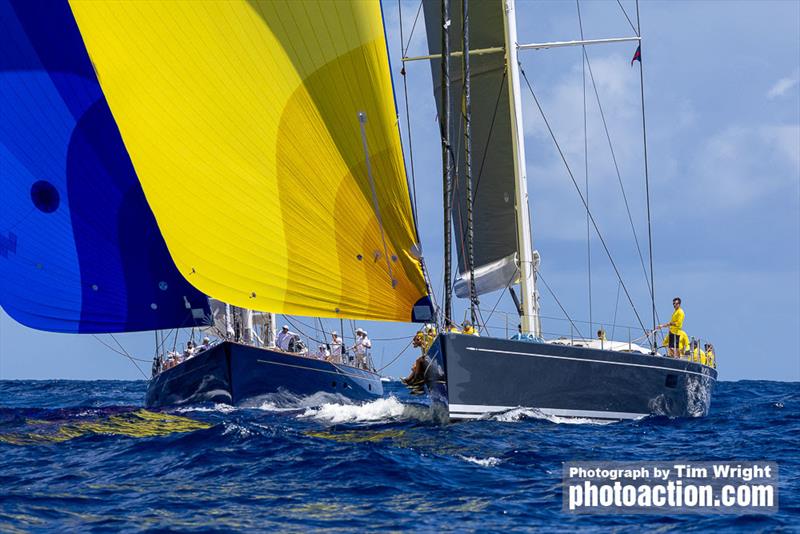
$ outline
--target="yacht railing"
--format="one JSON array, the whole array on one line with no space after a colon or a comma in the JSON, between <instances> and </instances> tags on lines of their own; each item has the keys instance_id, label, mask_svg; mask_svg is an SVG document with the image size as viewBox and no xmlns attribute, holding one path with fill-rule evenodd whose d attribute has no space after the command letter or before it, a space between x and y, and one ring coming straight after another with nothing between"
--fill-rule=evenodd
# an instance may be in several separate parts
<instances>
[{"instance_id":1,"label":"yacht railing","mask_svg":"<svg viewBox=\"0 0 800 534\"><path fill-rule=\"evenodd\" d=\"M641 327L611 322L574 320L562 317L540 316L542 323L541 337L547 342L580 347L589 347L605 350L648 353L660 356L692 361L716 368L716 354L712 342L706 338L689 337L685 347L670 357L667 345L668 329L655 331L656 350L654 354L647 335L642 331ZM519 331L519 315L497 310L478 309L481 316L488 320L478 326L482 335L510 338ZM599 336L601 330L604 336Z\"/></svg>"}]
</instances>

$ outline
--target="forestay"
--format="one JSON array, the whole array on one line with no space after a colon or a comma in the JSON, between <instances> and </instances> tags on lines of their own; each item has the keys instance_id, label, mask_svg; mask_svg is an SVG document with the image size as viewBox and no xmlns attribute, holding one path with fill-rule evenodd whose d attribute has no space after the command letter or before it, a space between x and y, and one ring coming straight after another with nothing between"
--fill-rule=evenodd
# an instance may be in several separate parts
<instances>
[{"instance_id":1,"label":"forestay","mask_svg":"<svg viewBox=\"0 0 800 534\"><path fill-rule=\"evenodd\" d=\"M0 0L0 188L0 305L13 318L29 327L56 332L104 333L162 329L199 324L208 312L207 298L186 282L174 265L145 197L96 77L67 1L40 2Z\"/></svg>"},{"instance_id":2,"label":"forestay","mask_svg":"<svg viewBox=\"0 0 800 534\"><path fill-rule=\"evenodd\" d=\"M250 309L314 316L411 321L413 308L427 312L429 302L420 263L414 254L417 234L412 214L399 135L380 4L376 2L291 1L249 2L101 2L76 0L70 3L121 135L176 265L193 285L213 297ZM203 246L194 239L202 234Z\"/></svg>"},{"instance_id":3,"label":"forestay","mask_svg":"<svg viewBox=\"0 0 800 534\"><path fill-rule=\"evenodd\" d=\"M475 283L478 295L506 287L517 280L519 275L516 263L517 247L514 194L515 180L514 175L508 85L505 69L505 55L501 52L470 56L472 110L471 114ZM457 169L453 193L453 221L459 264L459 278L455 285L455 293L462 298L469 298L466 248L467 244L467 209L464 167L464 134L461 96L463 84L461 57L451 55L450 84L452 97L450 115L452 137L451 144ZM504 47L503 1L472 1L469 5L471 50ZM441 2L437 0L423 0L429 54L441 54ZM460 38L450 38L451 54L462 50L461 0L450 0L450 34ZM432 59L431 63L437 107L441 113L441 59Z\"/></svg>"}]
</instances>

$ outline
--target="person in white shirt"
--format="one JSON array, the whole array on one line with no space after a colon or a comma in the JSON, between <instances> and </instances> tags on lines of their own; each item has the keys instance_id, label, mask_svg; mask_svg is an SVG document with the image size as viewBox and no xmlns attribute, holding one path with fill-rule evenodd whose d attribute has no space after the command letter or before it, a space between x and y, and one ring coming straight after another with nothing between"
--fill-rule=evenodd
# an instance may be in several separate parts
<instances>
[{"instance_id":1,"label":"person in white shirt","mask_svg":"<svg viewBox=\"0 0 800 534\"><path fill-rule=\"evenodd\" d=\"M330 353L327 348L328 347L324 344L320 344L318 347L318 351L316 355L317 358L321 360L326 360L330 357Z\"/></svg>"},{"instance_id":2,"label":"person in white shirt","mask_svg":"<svg viewBox=\"0 0 800 534\"><path fill-rule=\"evenodd\" d=\"M288 351L290 342L294 336L298 335L290 331L288 325L284 325L281 330L276 337L276 345L280 350L284 351Z\"/></svg>"},{"instance_id":3,"label":"person in white shirt","mask_svg":"<svg viewBox=\"0 0 800 534\"><path fill-rule=\"evenodd\" d=\"M356 329L356 342L353 348L356 358L356 366L365 369L367 368L367 361L369 352L371 348L371 342L367 336L367 332L360 328Z\"/></svg>"},{"instance_id":4,"label":"person in white shirt","mask_svg":"<svg viewBox=\"0 0 800 534\"><path fill-rule=\"evenodd\" d=\"M333 361L337 363L343 363L342 357L342 353L343 343L337 332L333 331L331 334L330 353Z\"/></svg>"},{"instance_id":5,"label":"person in white shirt","mask_svg":"<svg viewBox=\"0 0 800 534\"><path fill-rule=\"evenodd\" d=\"M195 350L195 354L199 353L206 350L211 347L210 346L210 338L208 337L204 337L201 345L197 346Z\"/></svg>"}]
</instances>

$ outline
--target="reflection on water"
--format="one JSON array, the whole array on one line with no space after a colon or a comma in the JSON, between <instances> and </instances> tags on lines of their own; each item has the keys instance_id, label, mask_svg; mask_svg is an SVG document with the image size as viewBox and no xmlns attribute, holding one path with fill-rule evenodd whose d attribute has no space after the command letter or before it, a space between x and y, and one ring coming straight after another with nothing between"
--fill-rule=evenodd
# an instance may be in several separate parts
<instances>
[{"instance_id":1,"label":"reflection on water","mask_svg":"<svg viewBox=\"0 0 800 534\"><path fill-rule=\"evenodd\" d=\"M16 425L12 432L0 433L0 442L18 445L31 445L64 441L92 434L137 437L141 438L166 435L178 432L191 432L197 430L210 428L210 424L181 416L139 409L134 411L106 415L101 411L94 414L80 413L75 416L84 420L64 419L25 419L23 425Z\"/></svg>"}]
</instances>

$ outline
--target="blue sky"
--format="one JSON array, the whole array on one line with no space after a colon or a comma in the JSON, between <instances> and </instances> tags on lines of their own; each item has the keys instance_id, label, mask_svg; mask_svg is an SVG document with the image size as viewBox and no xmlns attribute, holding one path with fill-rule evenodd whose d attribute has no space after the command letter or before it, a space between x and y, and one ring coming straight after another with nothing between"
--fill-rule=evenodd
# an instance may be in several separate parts
<instances>
[{"instance_id":1,"label":"blue sky","mask_svg":"<svg viewBox=\"0 0 800 534\"><path fill-rule=\"evenodd\" d=\"M683 297L687 333L713 341L717 349L721 379L800 380L800 48L800 2L645 1L641 3L643 45L657 307L663 322L671 311L671 297ZM525 140L535 248L542 253L542 275L573 320L589 320L585 213L530 95L524 90ZM141 378L128 360L110 351L91 336L51 334L24 328L0 311L0 378ZM646 229L638 66L629 66L635 43L592 46L587 49L640 241L646 248ZM429 66L419 63L407 66L421 237L437 294L442 295L441 170L435 107ZM589 203L645 324L650 322L646 285L592 91L588 85ZM579 183L584 183L581 54L578 48L520 52L520 58ZM578 39L579 33L575 3L567 1L518 2L519 42ZM618 283L596 237L592 235L592 317L610 332L615 309L619 325L638 324L623 294L616 305ZM629 36L633 33L616 0L581 2L585 38ZM414 334L414 325L362 323L375 341L375 362L385 366L403 350L406 340L381 341ZM552 295L541 287L545 333L569 335L569 327ZM493 335L504 335L505 314L513 310L509 298L498 293L482 296L481 308L497 310L490 321ZM399 72L399 30L396 1L383 2L394 74ZM144 360L153 357L153 334L116 335L128 352ZM409 348L384 370L389 375L405 374L415 356ZM409 54L426 53L422 20L414 33ZM407 39L418 4L416 0L402 4ZM404 110L404 96L397 78L398 109ZM628 0L621 2L633 19L636 6ZM627 329L616 328L615 338L627 340ZM458 302L455 317L463 317L463 303ZM339 327L326 320L328 329Z\"/></svg>"}]
</instances>

